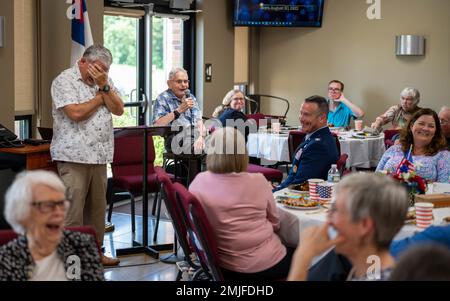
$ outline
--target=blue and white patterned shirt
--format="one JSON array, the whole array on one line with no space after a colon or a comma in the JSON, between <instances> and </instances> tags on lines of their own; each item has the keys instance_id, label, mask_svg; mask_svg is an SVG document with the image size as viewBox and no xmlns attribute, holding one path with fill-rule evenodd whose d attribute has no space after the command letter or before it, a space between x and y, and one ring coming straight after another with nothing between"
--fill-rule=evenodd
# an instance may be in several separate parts
<instances>
[{"instance_id":1,"label":"blue and white patterned shirt","mask_svg":"<svg viewBox=\"0 0 450 301\"><path fill-rule=\"evenodd\" d=\"M178 108L181 103L180 99L176 97L174 93L169 89L158 95L155 103L153 107L153 123L160 118L172 112ZM191 98L193 99L194 103L194 107L180 114L180 117L176 120L178 124L183 126L196 125L198 121L202 119L202 115L197 101L194 95L191 94Z\"/></svg>"}]
</instances>

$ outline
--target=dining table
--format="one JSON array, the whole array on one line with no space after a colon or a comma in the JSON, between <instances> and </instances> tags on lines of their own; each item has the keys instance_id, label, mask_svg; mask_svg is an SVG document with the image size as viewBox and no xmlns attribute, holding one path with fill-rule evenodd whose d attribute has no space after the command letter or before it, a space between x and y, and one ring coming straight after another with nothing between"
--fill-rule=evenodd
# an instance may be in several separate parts
<instances>
[{"instance_id":1,"label":"dining table","mask_svg":"<svg viewBox=\"0 0 450 301\"><path fill-rule=\"evenodd\" d=\"M278 233L278 235L284 244L291 247L295 247L298 245L300 236L302 231L307 228L313 226L321 225L327 221L329 205L321 206L314 208L300 208L295 209L291 206L288 207L282 204L277 202L277 208L281 224ZM412 236L416 233L424 230L413 224L405 224L394 238L394 240L397 240ZM450 207L445 207L443 208L436 208L433 210L434 220L433 225L445 225L444 218L450 216ZM274 193L275 200L277 200L279 196L288 196L293 193L288 187Z\"/></svg>"},{"instance_id":2,"label":"dining table","mask_svg":"<svg viewBox=\"0 0 450 301\"><path fill-rule=\"evenodd\" d=\"M372 168L376 167L385 151L384 134L382 133L374 136L370 135L364 135L354 130L345 131L331 129L338 137L342 154L347 154L348 158L346 164L346 168L350 169L363 168ZM263 130L248 135L247 147L249 156L274 162L291 162L289 151L289 131L280 131L279 133Z\"/></svg>"}]
</instances>

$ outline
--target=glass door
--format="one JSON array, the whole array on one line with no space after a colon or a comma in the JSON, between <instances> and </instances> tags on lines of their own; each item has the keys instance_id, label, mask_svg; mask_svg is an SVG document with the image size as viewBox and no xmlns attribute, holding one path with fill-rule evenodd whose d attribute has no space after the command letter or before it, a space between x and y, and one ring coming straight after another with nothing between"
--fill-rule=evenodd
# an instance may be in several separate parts
<instances>
[{"instance_id":1,"label":"glass door","mask_svg":"<svg viewBox=\"0 0 450 301\"><path fill-rule=\"evenodd\" d=\"M144 18L110 15L104 15L104 46L111 50L114 60L110 70L110 76L118 89L125 104L125 112L121 117L113 116L113 127L133 126L145 124L149 124L151 107L157 96L167 89L167 79L171 68L184 66L184 20L187 20L186 16L181 16L161 14L146 10ZM154 137L156 156L155 165L162 165L162 154L164 150L164 140L160 137ZM148 99L144 91L150 95Z\"/></svg>"},{"instance_id":2,"label":"glass door","mask_svg":"<svg viewBox=\"0 0 450 301\"><path fill-rule=\"evenodd\" d=\"M167 17L155 15L151 19L152 24L151 28L152 36L151 83L152 89L151 87L152 100L155 100L158 95L167 89L167 81L170 70L175 67L183 67L183 21L181 18ZM160 137L155 137L154 141L156 157L155 162L156 165L162 165L164 148L164 140Z\"/></svg>"},{"instance_id":3,"label":"glass door","mask_svg":"<svg viewBox=\"0 0 450 301\"><path fill-rule=\"evenodd\" d=\"M183 21L181 18L171 17L167 17L155 15L152 19L152 91L152 99L155 99L162 92L167 89L167 81L170 70L176 67L183 67Z\"/></svg>"},{"instance_id":4,"label":"glass door","mask_svg":"<svg viewBox=\"0 0 450 301\"><path fill-rule=\"evenodd\" d=\"M113 127L135 126L140 124L140 114L142 114L143 107L142 98L139 94L139 59L139 25L140 19L133 17L116 16L104 15L104 45L112 52L113 58L113 63L110 68L109 76L111 77L125 104L125 112L121 117L113 116Z\"/></svg>"}]
</instances>

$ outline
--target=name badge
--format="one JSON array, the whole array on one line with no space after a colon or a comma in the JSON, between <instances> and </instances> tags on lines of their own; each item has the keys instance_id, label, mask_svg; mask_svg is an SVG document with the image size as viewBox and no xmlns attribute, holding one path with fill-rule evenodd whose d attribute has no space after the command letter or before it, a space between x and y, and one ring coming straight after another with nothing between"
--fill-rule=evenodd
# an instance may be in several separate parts
<instances>
[{"instance_id":1,"label":"name badge","mask_svg":"<svg viewBox=\"0 0 450 301\"><path fill-rule=\"evenodd\" d=\"M295 157L296 160L299 160L301 156L303 149L302 147L296 154Z\"/></svg>"}]
</instances>

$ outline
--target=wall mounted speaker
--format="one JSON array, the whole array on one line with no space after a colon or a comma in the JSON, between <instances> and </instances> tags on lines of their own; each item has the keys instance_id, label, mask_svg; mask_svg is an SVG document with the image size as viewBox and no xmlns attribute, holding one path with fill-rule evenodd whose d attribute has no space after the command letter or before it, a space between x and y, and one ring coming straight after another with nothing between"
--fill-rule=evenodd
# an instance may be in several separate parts
<instances>
[{"instance_id":1,"label":"wall mounted speaker","mask_svg":"<svg viewBox=\"0 0 450 301\"><path fill-rule=\"evenodd\" d=\"M421 56L425 55L425 39L423 36L413 35L401 35L396 37L396 56Z\"/></svg>"}]
</instances>

